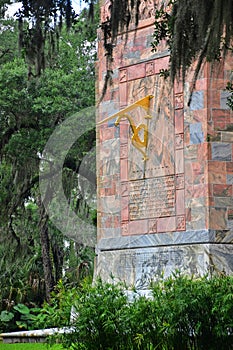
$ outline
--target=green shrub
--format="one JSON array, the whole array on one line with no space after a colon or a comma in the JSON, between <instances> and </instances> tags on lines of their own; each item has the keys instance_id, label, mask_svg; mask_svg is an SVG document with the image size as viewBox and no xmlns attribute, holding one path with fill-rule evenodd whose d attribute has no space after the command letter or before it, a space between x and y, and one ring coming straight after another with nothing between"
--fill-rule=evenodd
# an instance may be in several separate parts
<instances>
[{"instance_id":1,"label":"green shrub","mask_svg":"<svg viewBox=\"0 0 233 350\"><path fill-rule=\"evenodd\" d=\"M60 280L57 285L55 289L51 294L50 302L44 302L41 308L30 308L24 304L20 303L12 307L10 312L7 310L3 310L0 314L0 329L3 331L17 331L21 329L31 330L36 329L42 329L47 328L69 326L70 320L71 308L78 293L78 290L75 288L71 288L65 287L62 281Z\"/></svg>"},{"instance_id":2,"label":"green shrub","mask_svg":"<svg viewBox=\"0 0 233 350\"><path fill-rule=\"evenodd\" d=\"M20 304L12 309L17 312L21 323L26 322L27 327L39 328L58 327L68 326L72 327L72 332L57 336L53 341L59 340L65 348L76 350L190 350L228 350L233 349L233 277L227 276L219 276L195 278L176 274L151 286L151 296L147 298L132 291L127 291L126 286L122 284L104 283L99 279L93 284L85 282L77 289L68 289L60 282L52 296L50 304L45 303L42 309L30 309ZM11 322L14 315L8 312L2 312L0 316L0 322ZM72 305L75 309L76 315L74 322L70 324L70 314ZM128 293L132 293L131 298L128 297Z\"/></svg>"},{"instance_id":3,"label":"green shrub","mask_svg":"<svg viewBox=\"0 0 233 350\"><path fill-rule=\"evenodd\" d=\"M225 276L208 278L207 276L198 279L177 274L163 281L156 283L152 286L152 298L147 298L137 295L130 303L125 292L125 286L109 284L98 280L95 285L84 287L75 302L77 317L74 326L74 333L64 335L62 339L64 346L69 346L73 349L93 350L97 349L116 350L150 350L154 349L159 350L207 349L212 350L221 349L227 350L233 349L233 278Z\"/></svg>"}]
</instances>

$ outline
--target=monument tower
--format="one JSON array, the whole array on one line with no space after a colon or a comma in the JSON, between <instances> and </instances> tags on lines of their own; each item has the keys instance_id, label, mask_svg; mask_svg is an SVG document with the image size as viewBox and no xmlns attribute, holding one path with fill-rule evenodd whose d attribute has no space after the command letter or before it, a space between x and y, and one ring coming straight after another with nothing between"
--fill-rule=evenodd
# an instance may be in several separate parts
<instances>
[{"instance_id":1,"label":"monument tower","mask_svg":"<svg viewBox=\"0 0 233 350\"><path fill-rule=\"evenodd\" d=\"M151 281L162 274L167 276L178 269L182 273L197 274L215 271L233 273L233 132L233 114L226 104L227 95L225 89L233 67L231 57L227 57L214 72L205 64L198 77L189 108L188 103L193 74L191 70L184 85L176 83L173 85L160 74L161 69L168 68L169 54L165 43L161 43L156 52L152 52L151 45L154 28L154 0L143 0L139 7L140 16L137 28L129 27L126 40L126 33L119 33L113 53L113 71L112 82L98 108L97 124L98 214L98 225L96 274L109 281L112 275L117 280L121 280L140 289L147 289ZM98 42L97 85L99 98L104 85L104 78L106 74L106 59L103 44L103 34L99 29ZM110 1L106 0L101 8L102 23L108 18Z\"/></svg>"}]
</instances>

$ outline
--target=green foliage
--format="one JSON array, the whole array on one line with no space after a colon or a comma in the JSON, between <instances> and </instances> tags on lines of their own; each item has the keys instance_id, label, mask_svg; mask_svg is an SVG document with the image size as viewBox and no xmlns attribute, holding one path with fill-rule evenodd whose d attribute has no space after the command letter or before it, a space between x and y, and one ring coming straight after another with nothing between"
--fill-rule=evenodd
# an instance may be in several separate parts
<instances>
[{"instance_id":1,"label":"green foliage","mask_svg":"<svg viewBox=\"0 0 233 350\"><path fill-rule=\"evenodd\" d=\"M73 325L74 333L64 335L60 339L64 346L69 346L73 349L83 349L87 350L102 349L114 350L118 349L131 350L137 349L162 350L206 349L210 350L223 349L232 349L233 329L233 322L232 318L233 310L233 278L228 276L192 278L177 274L165 280L156 283L152 286L150 298L134 294L133 300L129 301L126 295L125 287L120 284L115 285L96 281L95 285L84 286L74 302L77 317Z\"/></svg>"},{"instance_id":2,"label":"green foliage","mask_svg":"<svg viewBox=\"0 0 233 350\"><path fill-rule=\"evenodd\" d=\"M21 303L30 308L41 305L45 296L45 275L43 269L43 257L41 249L41 224L42 214L40 208L38 185L39 181L39 163L41 155L46 143L56 127L72 114L94 104L95 100L94 88L95 84L94 64L96 55L95 36L98 20L86 23L83 13L76 20L76 24L67 32L65 28L61 28L59 42L60 50L55 52L51 51L47 61L45 70L39 77L28 73L28 66L24 59L24 55L17 48L17 22L12 20L1 20L0 47L0 171L0 276L1 283L0 298L0 310L7 310L14 313L13 306ZM52 273L56 282L61 278L63 271L70 272L64 279L70 283L72 278L77 278L76 283L88 273L92 273L92 255L85 256L81 254L74 247L74 253L73 266L69 252L70 243L51 223L47 221L49 244L49 250L48 254L52 262ZM95 129L85 135L77 142L69 153L64 165L64 190L69 201L76 211L91 221L92 209L90 214L87 204L85 212L79 211L79 203L82 207L87 197L83 191L81 200L77 203L77 198L80 192L79 187L78 170L83 158L95 144L94 137ZM79 275L70 273L75 268L79 269ZM78 267L74 265L79 260Z\"/></svg>"},{"instance_id":3,"label":"green foliage","mask_svg":"<svg viewBox=\"0 0 233 350\"><path fill-rule=\"evenodd\" d=\"M222 53L224 54L229 47L231 39L233 35L233 4L232 0L199 0L195 1L191 0L170 0L168 4L170 8L162 6L156 8L154 39L152 45L155 50L161 40L166 40L170 51L170 71L173 82L176 76L182 75L183 81L187 70L195 58L198 61L195 72L194 79L194 84L202 64L206 60L212 62L220 59Z\"/></svg>"},{"instance_id":4,"label":"green foliage","mask_svg":"<svg viewBox=\"0 0 233 350\"><path fill-rule=\"evenodd\" d=\"M119 285L115 286L112 284L105 284L98 280L94 286L89 285L85 285L74 302L74 307L76 311L77 317L74 323L75 332L64 336L63 341L66 346L72 346L73 349L101 349L120 348L123 344L124 338L123 338L125 318L124 309L128 307L127 302L127 298L124 292L123 286Z\"/></svg>"},{"instance_id":5,"label":"green foliage","mask_svg":"<svg viewBox=\"0 0 233 350\"><path fill-rule=\"evenodd\" d=\"M71 313L71 309L73 305L75 299L77 299L78 289L77 287L70 288L65 286L60 279L55 289L51 294L51 298L50 302L44 302L42 308L32 311L36 311L36 315L34 318L33 329L39 329L43 328L60 327L68 326L70 322Z\"/></svg>"},{"instance_id":6,"label":"green foliage","mask_svg":"<svg viewBox=\"0 0 233 350\"><path fill-rule=\"evenodd\" d=\"M78 290L77 286L72 288L65 286L61 280L60 280L55 289L51 294L50 302L44 302L42 307L28 307L27 305L20 303L12 307L10 312L6 310L3 310L0 315L0 329L5 330L3 331L15 330L16 328L30 330L37 329L41 329L54 327L58 327L68 326L70 321L71 309L75 299L77 299Z\"/></svg>"}]
</instances>

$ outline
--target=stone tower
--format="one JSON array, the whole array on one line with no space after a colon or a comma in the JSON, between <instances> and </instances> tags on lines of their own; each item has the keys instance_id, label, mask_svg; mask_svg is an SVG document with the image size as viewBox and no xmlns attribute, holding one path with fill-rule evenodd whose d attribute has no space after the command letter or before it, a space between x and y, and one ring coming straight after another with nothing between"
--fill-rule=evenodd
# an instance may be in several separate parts
<instances>
[{"instance_id":1,"label":"stone tower","mask_svg":"<svg viewBox=\"0 0 233 350\"><path fill-rule=\"evenodd\" d=\"M119 33L113 53L113 80L98 108L97 127L98 211L98 226L96 274L109 281L111 275L139 289L147 289L151 281L161 274L167 276L177 269L187 274L203 274L209 271L232 273L233 269L233 114L226 103L227 97L225 88L233 67L232 57L228 57L212 71L206 63L199 75L190 105L187 105L193 73L192 68L184 84L174 84L160 75L160 70L168 68L169 56L165 43L161 44L156 52L152 52L151 45L154 27L154 0L143 0L140 5L140 20L136 31L133 26L129 27L126 40L126 33ZM99 98L103 88L106 71L106 60L103 44L103 36L100 29L98 37L97 88ZM102 5L101 12L102 21L107 20L110 2L108 0Z\"/></svg>"}]
</instances>

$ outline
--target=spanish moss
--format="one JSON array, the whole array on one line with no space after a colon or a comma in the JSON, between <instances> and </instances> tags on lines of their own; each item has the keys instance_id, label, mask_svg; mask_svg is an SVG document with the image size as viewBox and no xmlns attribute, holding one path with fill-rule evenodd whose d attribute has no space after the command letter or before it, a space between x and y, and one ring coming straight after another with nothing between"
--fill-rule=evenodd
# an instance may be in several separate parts
<instances>
[{"instance_id":1,"label":"spanish moss","mask_svg":"<svg viewBox=\"0 0 233 350\"><path fill-rule=\"evenodd\" d=\"M225 0L171 0L172 11L168 14L163 6L157 9L156 13L157 15L155 25L154 43L151 44L155 49L160 40L166 39L170 50L170 71L172 80L180 77L184 80L188 69L196 58L197 64L193 79L193 89L198 75L198 74L204 62L214 62L221 59L226 53L230 46L230 41L233 34L233 0Z\"/></svg>"}]
</instances>

